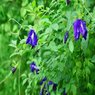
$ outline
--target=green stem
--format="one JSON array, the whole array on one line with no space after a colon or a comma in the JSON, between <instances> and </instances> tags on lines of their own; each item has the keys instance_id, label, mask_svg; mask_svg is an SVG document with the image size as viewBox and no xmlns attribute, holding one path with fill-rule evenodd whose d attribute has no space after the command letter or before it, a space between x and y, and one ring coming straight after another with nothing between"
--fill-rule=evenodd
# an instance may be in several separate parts
<instances>
[{"instance_id":1,"label":"green stem","mask_svg":"<svg viewBox=\"0 0 95 95\"><path fill-rule=\"evenodd\" d=\"M19 74L18 78L19 82L18 81L19 89L19 95L21 95L20 92L20 64L19 66Z\"/></svg>"},{"instance_id":2,"label":"green stem","mask_svg":"<svg viewBox=\"0 0 95 95\"><path fill-rule=\"evenodd\" d=\"M13 18L10 18L9 21L14 21L21 27L23 26L17 21Z\"/></svg>"},{"instance_id":3,"label":"green stem","mask_svg":"<svg viewBox=\"0 0 95 95\"><path fill-rule=\"evenodd\" d=\"M84 6L83 5L84 8L91 18L93 18L93 17L86 7Z\"/></svg>"}]
</instances>

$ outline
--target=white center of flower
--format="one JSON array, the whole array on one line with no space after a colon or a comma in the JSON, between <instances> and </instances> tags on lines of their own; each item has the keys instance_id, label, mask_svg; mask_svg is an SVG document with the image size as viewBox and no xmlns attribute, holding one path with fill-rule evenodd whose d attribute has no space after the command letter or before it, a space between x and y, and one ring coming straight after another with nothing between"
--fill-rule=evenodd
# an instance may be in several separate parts
<instances>
[{"instance_id":1,"label":"white center of flower","mask_svg":"<svg viewBox=\"0 0 95 95\"><path fill-rule=\"evenodd\" d=\"M34 37L34 33L32 33L31 38L33 41Z\"/></svg>"},{"instance_id":2,"label":"white center of flower","mask_svg":"<svg viewBox=\"0 0 95 95\"><path fill-rule=\"evenodd\" d=\"M84 28L82 22L81 25L82 31L80 32L84 33Z\"/></svg>"}]
</instances>

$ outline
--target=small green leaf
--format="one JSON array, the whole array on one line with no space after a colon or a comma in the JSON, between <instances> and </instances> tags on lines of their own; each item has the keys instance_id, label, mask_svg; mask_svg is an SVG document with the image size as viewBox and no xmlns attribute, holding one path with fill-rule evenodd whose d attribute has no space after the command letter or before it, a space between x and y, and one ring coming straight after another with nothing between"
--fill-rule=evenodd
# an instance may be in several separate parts
<instances>
[{"instance_id":1,"label":"small green leaf","mask_svg":"<svg viewBox=\"0 0 95 95\"><path fill-rule=\"evenodd\" d=\"M72 54L74 50L74 46L72 40L69 42L69 49L71 52Z\"/></svg>"},{"instance_id":2,"label":"small green leaf","mask_svg":"<svg viewBox=\"0 0 95 95\"><path fill-rule=\"evenodd\" d=\"M20 13L22 17L24 17L26 13L26 9L25 8L21 8Z\"/></svg>"},{"instance_id":3,"label":"small green leaf","mask_svg":"<svg viewBox=\"0 0 95 95\"><path fill-rule=\"evenodd\" d=\"M95 63L95 55L94 55L91 60L91 62Z\"/></svg>"},{"instance_id":4,"label":"small green leaf","mask_svg":"<svg viewBox=\"0 0 95 95\"><path fill-rule=\"evenodd\" d=\"M28 80L28 78L27 78L23 80L22 85L24 85Z\"/></svg>"},{"instance_id":5,"label":"small green leaf","mask_svg":"<svg viewBox=\"0 0 95 95\"><path fill-rule=\"evenodd\" d=\"M93 89L93 87L91 83L88 83L87 86L89 89Z\"/></svg>"},{"instance_id":6,"label":"small green leaf","mask_svg":"<svg viewBox=\"0 0 95 95\"><path fill-rule=\"evenodd\" d=\"M59 26L57 25L59 24L56 23L52 24L53 31L54 30L58 31Z\"/></svg>"},{"instance_id":7,"label":"small green leaf","mask_svg":"<svg viewBox=\"0 0 95 95\"><path fill-rule=\"evenodd\" d=\"M56 52L58 50L56 44L54 42L50 42L49 47L51 50Z\"/></svg>"},{"instance_id":8,"label":"small green leaf","mask_svg":"<svg viewBox=\"0 0 95 95\"><path fill-rule=\"evenodd\" d=\"M14 48L16 48L17 41L16 40L12 40L10 44L8 45Z\"/></svg>"},{"instance_id":9,"label":"small green leaf","mask_svg":"<svg viewBox=\"0 0 95 95\"><path fill-rule=\"evenodd\" d=\"M26 6L28 4L28 0L24 0L22 3L22 6Z\"/></svg>"},{"instance_id":10,"label":"small green leaf","mask_svg":"<svg viewBox=\"0 0 95 95\"><path fill-rule=\"evenodd\" d=\"M85 52L87 49L88 44L88 40L86 40L82 39L81 45L81 49Z\"/></svg>"},{"instance_id":11,"label":"small green leaf","mask_svg":"<svg viewBox=\"0 0 95 95\"><path fill-rule=\"evenodd\" d=\"M74 95L76 95L77 91L77 89L75 85L73 85L71 86L71 90L73 94Z\"/></svg>"},{"instance_id":12,"label":"small green leaf","mask_svg":"<svg viewBox=\"0 0 95 95\"><path fill-rule=\"evenodd\" d=\"M19 52L15 52L11 54L10 57L11 59L14 55L15 56L19 55L18 56L20 55Z\"/></svg>"},{"instance_id":13,"label":"small green leaf","mask_svg":"<svg viewBox=\"0 0 95 95\"><path fill-rule=\"evenodd\" d=\"M45 18L41 20L41 23L46 23L51 24L51 21L47 18Z\"/></svg>"},{"instance_id":14,"label":"small green leaf","mask_svg":"<svg viewBox=\"0 0 95 95\"><path fill-rule=\"evenodd\" d=\"M89 67L86 66L85 71L87 75L89 75L91 71L90 71Z\"/></svg>"}]
</instances>

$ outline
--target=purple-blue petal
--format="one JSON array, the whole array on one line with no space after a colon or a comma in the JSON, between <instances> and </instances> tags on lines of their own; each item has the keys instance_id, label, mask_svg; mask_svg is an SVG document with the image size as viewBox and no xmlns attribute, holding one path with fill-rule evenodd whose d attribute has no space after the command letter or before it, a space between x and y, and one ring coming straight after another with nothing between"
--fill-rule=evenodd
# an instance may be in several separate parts
<instances>
[{"instance_id":1,"label":"purple-blue petal","mask_svg":"<svg viewBox=\"0 0 95 95\"><path fill-rule=\"evenodd\" d=\"M50 81L49 80L48 85L52 85L53 83L54 82Z\"/></svg>"},{"instance_id":2,"label":"purple-blue petal","mask_svg":"<svg viewBox=\"0 0 95 95\"><path fill-rule=\"evenodd\" d=\"M30 68L31 72L37 71L35 72L38 73L38 69L39 70L36 65L35 62L33 62L30 64Z\"/></svg>"},{"instance_id":3,"label":"purple-blue petal","mask_svg":"<svg viewBox=\"0 0 95 95\"><path fill-rule=\"evenodd\" d=\"M26 41L26 44L30 44L33 48L34 47L37 45L38 39L38 38L35 31L32 29L31 29L28 35L28 37Z\"/></svg>"},{"instance_id":4,"label":"purple-blue petal","mask_svg":"<svg viewBox=\"0 0 95 95\"><path fill-rule=\"evenodd\" d=\"M47 78L45 76L42 80L43 82L47 80Z\"/></svg>"},{"instance_id":5,"label":"purple-blue petal","mask_svg":"<svg viewBox=\"0 0 95 95\"><path fill-rule=\"evenodd\" d=\"M40 82L40 85L42 85L47 79L45 76Z\"/></svg>"},{"instance_id":6,"label":"purple-blue petal","mask_svg":"<svg viewBox=\"0 0 95 95\"><path fill-rule=\"evenodd\" d=\"M74 30L74 36L75 40L78 40L80 36L80 33L82 35L85 40L86 40L87 36L87 33L86 22L80 19L78 19L74 22L73 26Z\"/></svg>"},{"instance_id":7,"label":"purple-blue petal","mask_svg":"<svg viewBox=\"0 0 95 95\"><path fill-rule=\"evenodd\" d=\"M69 36L69 35L68 31L67 31L64 36L64 43L66 43Z\"/></svg>"},{"instance_id":8,"label":"purple-blue petal","mask_svg":"<svg viewBox=\"0 0 95 95\"><path fill-rule=\"evenodd\" d=\"M73 25L74 31L74 36L75 40L78 40L80 36L80 20L79 19L75 21Z\"/></svg>"},{"instance_id":9,"label":"purple-blue petal","mask_svg":"<svg viewBox=\"0 0 95 95\"><path fill-rule=\"evenodd\" d=\"M86 41L87 35L87 33L86 22L81 20L80 27L80 32Z\"/></svg>"}]
</instances>

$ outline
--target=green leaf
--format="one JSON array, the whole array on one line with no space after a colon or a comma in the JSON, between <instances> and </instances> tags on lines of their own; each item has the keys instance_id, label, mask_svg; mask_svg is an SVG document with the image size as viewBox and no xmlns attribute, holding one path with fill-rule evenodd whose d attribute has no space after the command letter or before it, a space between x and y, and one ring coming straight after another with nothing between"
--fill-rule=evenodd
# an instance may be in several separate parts
<instances>
[{"instance_id":1,"label":"green leaf","mask_svg":"<svg viewBox=\"0 0 95 95\"><path fill-rule=\"evenodd\" d=\"M25 8L21 8L20 13L22 17L24 17L26 13L26 9Z\"/></svg>"},{"instance_id":2,"label":"green leaf","mask_svg":"<svg viewBox=\"0 0 95 95\"><path fill-rule=\"evenodd\" d=\"M58 31L59 25L56 23L52 24L52 26L53 30Z\"/></svg>"},{"instance_id":3,"label":"green leaf","mask_svg":"<svg viewBox=\"0 0 95 95\"><path fill-rule=\"evenodd\" d=\"M23 80L22 85L24 85L28 80L28 78L27 78Z\"/></svg>"},{"instance_id":4,"label":"green leaf","mask_svg":"<svg viewBox=\"0 0 95 95\"><path fill-rule=\"evenodd\" d=\"M86 40L82 39L81 45L81 49L85 52L87 49L88 44L88 40Z\"/></svg>"},{"instance_id":5,"label":"green leaf","mask_svg":"<svg viewBox=\"0 0 95 95\"><path fill-rule=\"evenodd\" d=\"M92 84L90 82L89 84L88 82L87 87L92 90L93 88Z\"/></svg>"},{"instance_id":6,"label":"green leaf","mask_svg":"<svg viewBox=\"0 0 95 95\"><path fill-rule=\"evenodd\" d=\"M5 26L5 30L6 32L10 31L11 28L9 23L7 24L6 22Z\"/></svg>"},{"instance_id":7,"label":"green leaf","mask_svg":"<svg viewBox=\"0 0 95 95\"><path fill-rule=\"evenodd\" d=\"M22 2L22 6L26 6L28 4L28 0L23 0L25 1L21 0L24 2Z\"/></svg>"},{"instance_id":8,"label":"green leaf","mask_svg":"<svg viewBox=\"0 0 95 95\"><path fill-rule=\"evenodd\" d=\"M10 57L11 59L13 56L17 56L18 55L19 57L20 53L19 52L15 52L11 54Z\"/></svg>"},{"instance_id":9,"label":"green leaf","mask_svg":"<svg viewBox=\"0 0 95 95\"><path fill-rule=\"evenodd\" d=\"M10 44L8 45L14 48L16 48L17 41L16 40L12 40Z\"/></svg>"},{"instance_id":10,"label":"green leaf","mask_svg":"<svg viewBox=\"0 0 95 95\"><path fill-rule=\"evenodd\" d=\"M43 18L45 19L41 19L41 23L46 23L51 24L51 21L47 18Z\"/></svg>"},{"instance_id":11,"label":"green leaf","mask_svg":"<svg viewBox=\"0 0 95 95\"><path fill-rule=\"evenodd\" d=\"M72 40L69 42L69 49L72 54L74 50L74 46Z\"/></svg>"},{"instance_id":12,"label":"green leaf","mask_svg":"<svg viewBox=\"0 0 95 95\"><path fill-rule=\"evenodd\" d=\"M55 43L54 42L50 42L49 47L51 50L56 52L57 51L57 47Z\"/></svg>"},{"instance_id":13,"label":"green leaf","mask_svg":"<svg viewBox=\"0 0 95 95\"><path fill-rule=\"evenodd\" d=\"M95 63L95 55L94 55L91 60L91 62Z\"/></svg>"},{"instance_id":14,"label":"green leaf","mask_svg":"<svg viewBox=\"0 0 95 95\"><path fill-rule=\"evenodd\" d=\"M90 70L89 67L86 66L85 71L88 76L90 74Z\"/></svg>"},{"instance_id":15,"label":"green leaf","mask_svg":"<svg viewBox=\"0 0 95 95\"><path fill-rule=\"evenodd\" d=\"M74 95L76 95L77 91L77 89L75 85L73 85L71 86L71 90L73 94Z\"/></svg>"}]
</instances>

